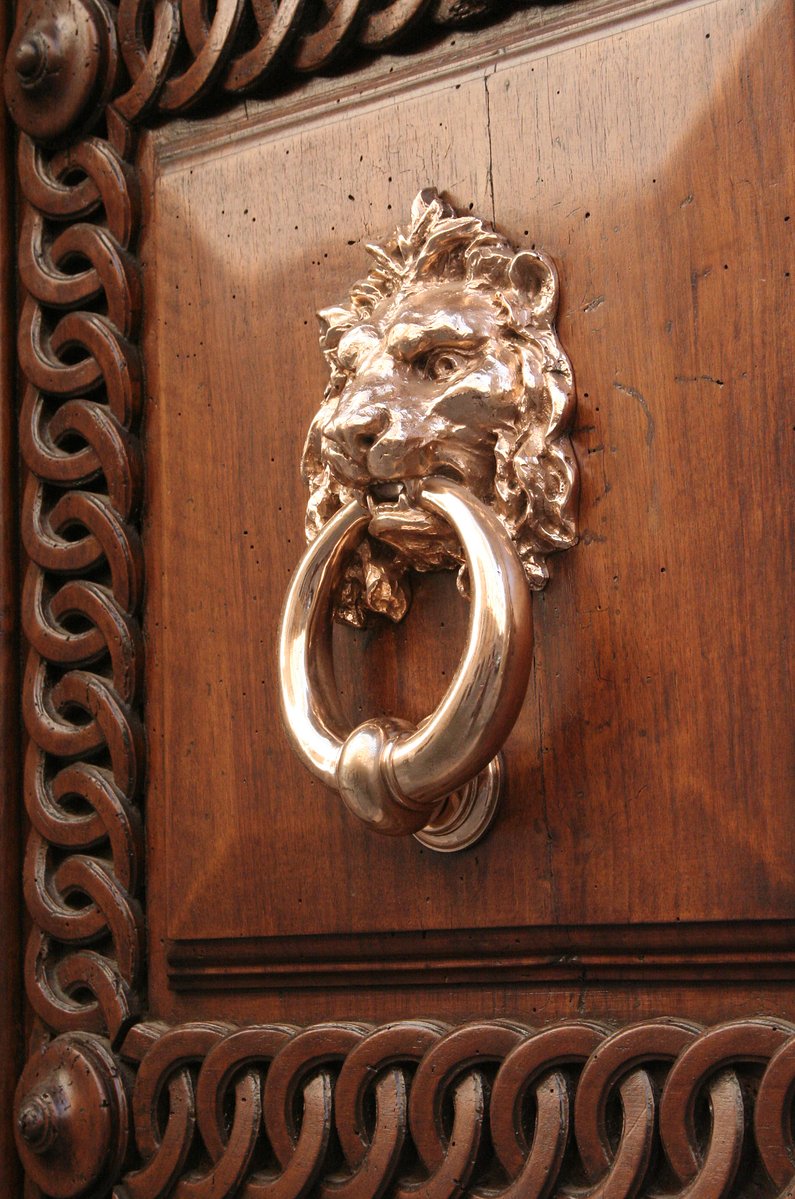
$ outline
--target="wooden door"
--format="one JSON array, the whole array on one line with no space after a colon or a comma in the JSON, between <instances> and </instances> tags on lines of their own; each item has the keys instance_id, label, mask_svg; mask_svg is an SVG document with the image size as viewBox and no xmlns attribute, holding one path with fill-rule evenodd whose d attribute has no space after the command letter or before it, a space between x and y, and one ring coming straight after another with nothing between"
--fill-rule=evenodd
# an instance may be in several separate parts
<instances>
[{"instance_id":1,"label":"wooden door","mask_svg":"<svg viewBox=\"0 0 795 1199\"><path fill-rule=\"evenodd\" d=\"M13 1106L14 1137L30 1186L55 1196L460 1195L636 1194L773 1195L792 1185L795 1034L792 993L792 748L789 687L793 353L790 325L794 15L784 0L594 0L536 8L490 3L159 3L23 0L7 58L6 97L18 131L20 531L25 553L24 793L30 828L25 870L29 1055ZM557 331L576 378L576 410L568 433L580 483L577 546L549 558L551 580L533 596L534 649L528 696L504 749L506 788L493 828L478 844L452 855L369 830L300 765L280 724L276 642L283 597L305 547L301 447L328 380L315 313L342 301L369 269L367 243L382 244L409 220L413 198L426 187L494 226L516 250L545 250L561 277ZM469 611L450 570L415 576L407 617L333 631L340 708L351 727L372 713L418 721L440 701L461 653Z\"/></svg>"}]
</instances>

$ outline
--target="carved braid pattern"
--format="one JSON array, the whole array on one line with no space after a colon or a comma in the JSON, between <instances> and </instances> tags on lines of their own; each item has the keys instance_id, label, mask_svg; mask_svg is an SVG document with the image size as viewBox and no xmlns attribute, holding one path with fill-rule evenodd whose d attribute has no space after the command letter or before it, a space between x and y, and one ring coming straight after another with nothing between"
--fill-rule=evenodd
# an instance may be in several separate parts
<instances>
[{"instance_id":1,"label":"carved braid pattern","mask_svg":"<svg viewBox=\"0 0 795 1199\"><path fill-rule=\"evenodd\" d=\"M120 0L118 19L121 50L132 82L131 89L114 101L116 109L131 122L152 111L167 115L180 114L204 98L211 90L232 99L268 84L289 65L295 72L310 74L326 68L354 44L373 52L391 46L421 25L454 26L480 18L503 16L529 0L312 0L280 0L278 7L269 0L216 0L214 16L208 21L204 0ZM143 37L144 17L154 9L154 32L148 44Z\"/></svg>"},{"instance_id":2,"label":"carved braid pattern","mask_svg":"<svg viewBox=\"0 0 795 1199\"><path fill-rule=\"evenodd\" d=\"M24 682L23 711L30 740L25 763L25 799L31 824L25 868L25 895L33 924L27 952L26 977L29 1000L39 1017L53 1029L109 1030L115 1037L136 1013L142 969L142 911L136 898L142 867L141 822L136 806L143 773L143 737L136 709L141 691L142 651L138 612L142 587L142 555L135 523L140 502L142 457L134 432L141 408L141 366L135 342L140 311L140 278L134 250L138 211L135 174L128 163L128 134L117 119L106 138L86 137L61 152L47 153L22 134L19 146L19 174L23 196L18 267L26 292L19 323L19 360L26 379L20 425L21 450L29 472L22 504L22 536L28 560L22 607L29 652Z\"/></svg>"},{"instance_id":3,"label":"carved braid pattern","mask_svg":"<svg viewBox=\"0 0 795 1199\"><path fill-rule=\"evenodd\" d=\"M249 1199L295 1199L310 1192L326 1199L373 1199L386 1193L401 1199L452 1199L462 1193L481 1199L539 1199L552 1193L616 1199L642 1194L704 1196L792 1194L795 1175L791 1112L795 1073L795 1027L767 1019L736 1022L705 1031L689 1023L664 1019L627 1027L613 1034L592 1022L565 1023L539 1031L507 1021L480 1022L449 1029L437 1023L413 1021L372 1028L359 1024L324 1024L301 1030L274 1025L237 1029L203 1022L171 1029L141 1023L129 1033L121 1054L139 1066L132 1101L135 1141L143 1163L124 1176L118 1199L154 1199L165 1194L204 1199L244 1194Z\"/></svg>"}]
</instances>

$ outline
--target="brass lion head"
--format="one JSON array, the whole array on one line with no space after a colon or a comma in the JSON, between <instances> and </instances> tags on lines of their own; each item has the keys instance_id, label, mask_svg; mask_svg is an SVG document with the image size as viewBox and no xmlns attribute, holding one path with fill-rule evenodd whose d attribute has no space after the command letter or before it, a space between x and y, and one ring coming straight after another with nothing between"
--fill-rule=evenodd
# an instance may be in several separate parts
<instances>
[{"instance_id":1,"label":"brass lion head","mask_svg":"<svg viewBox=\"0 0 795 1199\"><path fill-rule=\"evenodd\" d=\"M354 285L346 304L321 311L321 346L331 371L324 402L311 423L301 467L310 489L306 526L309 541L341 505L354 498L369 504L373 515L366 538L352 559L336 602L336 616L360 627L372 611L400 620L407 608L406 572L461 567L464 555L447 528L411 501L416 481L431 475L452 477L493 508L510 534L532 588L542 588L548 577L547 555L575 543L576 466L565 432L574 406L572 368L554 329L559 286L554 264L538 250L515 250L501 234L472 214L460 215L433 190L423 191L414 199L409 227L399 229L386 244L366 247L376 263L368 276Z\"/></svg>"}]
</instances>

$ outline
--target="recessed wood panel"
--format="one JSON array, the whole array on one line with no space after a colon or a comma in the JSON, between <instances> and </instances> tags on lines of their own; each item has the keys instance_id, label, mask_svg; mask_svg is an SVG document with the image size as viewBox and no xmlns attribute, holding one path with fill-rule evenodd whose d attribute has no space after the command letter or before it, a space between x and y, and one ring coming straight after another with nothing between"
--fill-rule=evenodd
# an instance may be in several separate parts
<instances>
[{"instance_id":1,"label":"recessed wood panel","mask_svg":"<svg viewBox=\"0 0 795 1199\"><path fill-rule=\"evenodd\" d=\"M631 946L631 923L682 925L682 953L715 921L714 949L728 954L733 923L759 921L759 947L776 956L780 925L792 913L791 743L786 719L788 604L782 578L791 565L785 513L792 473L787 399L794 383L788 306L792 263L791 8L778 1L687 8L543 54L518 49L486 66L424 75L413 90L361 100L348 88L292 121L279 119L279 102L242 134L155 138L146 258L150 404L147 429L150 806L156 812L151 861L153 904L152 941L172 944L172 982L210 962L219 979L236 959L285 962L301 987L301 961L323 961L333 937L346 933L376 978L384 932L427 937L438 956L478 962L461 932L496 929L528 952L563 930L572 951L611 944L610 926ZM580 400L573 438L582 476L581 544L553 564L553 580L534 602L537 646L527 703L506 749L508 788L495 829L478 848L447 858L366 832L292 757L279 723L274 643L283 594L303 548L302 441L326 381L313 314L367 271L366 241L386 237L428 183L496 223L517 244L539 244L555 258L563 280L559 330L575 369ZM339 680L352 720L369 711L420 717L442 694L463 640L467 612L450 575L422 580L406 624L335 636Z\"/></svg>"}]
</instances>

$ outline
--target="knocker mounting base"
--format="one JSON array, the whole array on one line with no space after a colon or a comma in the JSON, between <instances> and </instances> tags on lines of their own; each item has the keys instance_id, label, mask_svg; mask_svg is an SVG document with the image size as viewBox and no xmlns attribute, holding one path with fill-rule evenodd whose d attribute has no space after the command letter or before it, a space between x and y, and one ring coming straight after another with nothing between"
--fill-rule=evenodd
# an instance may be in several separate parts
<instances>
[{"instance_id":1,"label":"knocker mounting base","mask_svg":"<svg viewBox=\"0 0 795 1199\"><path fill-rule=\"evenodd\" d=\"M413 834L415 839L427 848L436 852L447 853L467 849L479 842L488 831L496 817L504 779L504 758L500 751L476 777L445 798L424 827Z\"/></svg>"}]
</instances>

